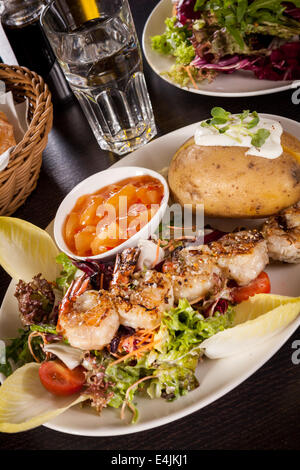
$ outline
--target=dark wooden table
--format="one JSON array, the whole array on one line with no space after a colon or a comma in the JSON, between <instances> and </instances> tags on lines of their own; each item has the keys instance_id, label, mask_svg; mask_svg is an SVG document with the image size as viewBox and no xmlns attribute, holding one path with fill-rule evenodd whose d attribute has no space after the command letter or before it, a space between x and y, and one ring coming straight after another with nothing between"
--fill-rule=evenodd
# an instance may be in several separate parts
<instances>
[{"instance_id":1,"label":"dark wooden table","mask_svg":"<svg viewBox=\"0 0 300 470\"><path fill-rule=\"evenodd\" d=\"M116 437L90 437L74 436L50 430L42 426L30 431L12 435L0 434L0 448L9 450L22 449L112 450L165 449L171 450L258 449L300 449L300 365L292 364L292 342L300 337L299 329L267 364L234 390L203 409L175 422L148 431ZM115 156L100 149L76 101L63 105L56 105L54 111L54 124L44 156L42 168L37 188L14 216L27 220L43 228L52 220L61 200L78 182L92 174L106 168L117 160ZM300 107L291 102L292 90L264 96L244 98L221 98L196 95L179 89L166 83L151 70L145 62L144 69L158 129L158 137L181 127L206 118L212 106L221 106L235 112L248 109L277 114L299 121ZM131 0L130 4L140 40L146 19L158 0ZM0 300L2 300L10 280L6 273L0 270Z\"/></svg>"}]
</instances>

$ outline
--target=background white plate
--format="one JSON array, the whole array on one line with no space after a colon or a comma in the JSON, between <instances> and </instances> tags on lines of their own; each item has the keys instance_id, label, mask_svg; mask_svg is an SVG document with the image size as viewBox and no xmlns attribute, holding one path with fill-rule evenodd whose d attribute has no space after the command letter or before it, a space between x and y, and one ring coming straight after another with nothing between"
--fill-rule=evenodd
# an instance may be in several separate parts
<instances>
[{"instance_id":1,"label":"background white plate","mask_svg":"<svg viewBox=\"0 0 300 470\"><path fill-rule=\"evenodd\" d=\"M164 80L173 85L191 92L200 94L213 96L232 97L252 96L268 94L286 90L292 88L296 88L296 81L277 81L261 80L256 78L253 72L249 71L237 71L231 74L221 74L211 83L205 83L199 84L199 90L192 86L188 88L177 85L161 73L169 71L171 67L175 63L175 59L158 53L152 50L150 38L155 35L162 34L165 30L165 26L164 22L166 18L172 16L172 0L161 0L151 13L145 25L143 33L142 44L145 57L152 69ZM298 85L300 85L300 81L297 81Z\"/></svg>"},{"instance_id":2,"label":"background white plate","mask_svg":"<svg viewBox=\"0 0 300 470\"><path fill-rule=\"evenodd\" d=\"M105 409L100 417L89 407L82 408L76 406L44 425L49 428L66 433L90 436L109 436L132 433L149 429L174 421L200 409L213 402L230 391L245 380L270 359L287 340L300 325L300 316L292 324L257 348L241 355L224 359L212 360L206 359L197 367L197 376L201 385L194 391L174 402L169 403L161 399L152 400L145 398L139 398L137 402L140 414L138 423L131 425L120 420L120 410L109 408ZM193 124L170 133L153 141L142 148L125 157L113 166L142 166L158 171L167 166L178 147L193 135L195 129L198 124ZM294 265L274 264L267 267L271 282L273 293L291 296L300 296L299 278L300 265ZM0 312L0 338L7 338L15 335L20 324L16 300L14 296L15 283L11 282L4 299ZM258 221L224 220L206 220L218 228L231 230L236 225L256 225ZM300 134L300 124L289 119L271 115L263 116L279 120L285 130L296 136Z\"/></svg>"}]
</instances>

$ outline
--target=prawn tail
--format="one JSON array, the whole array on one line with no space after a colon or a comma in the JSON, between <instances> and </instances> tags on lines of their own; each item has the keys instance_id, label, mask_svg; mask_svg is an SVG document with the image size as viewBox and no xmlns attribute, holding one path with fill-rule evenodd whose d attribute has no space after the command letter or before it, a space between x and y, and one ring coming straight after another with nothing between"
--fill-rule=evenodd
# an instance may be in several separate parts
<instances>
[{"instance_id":1,"label":"prawn tail","mask_svg":"<svg viewBox=\"0 0 300 470\"><path fill-rule=\"evenodd\" d=\"M89 280L88 275L84 273L83 275L76 279L72 281L60 304L59 311L59 317L57 325L59 330L59 320L62 315L68 314L71 309L71 306L76 298L88 289L89 284Z\"/></svg>"},{"instance_id":2,"label":"prawn tail","mask_svg":"<svg viewBox=\"0 0 300 470\"><path fill-rule=\"evenodd\" d=\"M129 280L133 273L134 273L140 252L140 248L129 248L118 254L116 258L113 275L111 283L111 287L119 285L124 285L128 284Z\"/></svg>"}]
</instances>

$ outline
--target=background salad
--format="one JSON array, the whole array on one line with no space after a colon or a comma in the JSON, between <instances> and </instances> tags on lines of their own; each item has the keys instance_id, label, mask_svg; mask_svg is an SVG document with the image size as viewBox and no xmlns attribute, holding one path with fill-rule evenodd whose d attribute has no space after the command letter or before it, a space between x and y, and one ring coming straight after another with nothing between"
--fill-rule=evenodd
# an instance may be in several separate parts
<instances>
[{"instance_id":1,"label":"background salad","mask_svg":"<svg viewBox=\"0 0 300 470\"><path fill-rule=\"evenodd\" d=\"M292 80L300 78L300 0L294 0L287 2L275 0L180 0L174 3L173 16L165 20L166 28L164 34L151 37L152 48L157 52L175 57L175 63L170 70L166 72L170 79L182 86L186 86L191 83L197 88L197 82L204 80L212 81L219 72L230 73L236 70L248 70L253 71L257 78L271 80Z\"/></svg>"}]
</instances>

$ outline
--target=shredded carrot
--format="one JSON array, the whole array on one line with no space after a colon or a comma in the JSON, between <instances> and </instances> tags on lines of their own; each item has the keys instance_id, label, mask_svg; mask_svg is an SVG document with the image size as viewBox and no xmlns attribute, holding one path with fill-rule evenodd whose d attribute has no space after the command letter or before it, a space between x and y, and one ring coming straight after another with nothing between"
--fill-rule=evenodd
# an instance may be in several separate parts
<instances>
[{"instance_id":1,"label":"shredded carrot","mask_svg":"<svg viewBox=\"0 0 300 470\"><path fill-rule=\"evenodd\" d=\"M140 347L146 343L149 345L153 343L154 334L156 333L157 329L152 330L150 329L138 329L133 335L129 336L125 336L121 338L117 349L116 353L109 353L115 357L119 360L120 358L122 361L125 356L123 356L124 350L129 354L130 353L136 354L137 357L139 357L139 351Z\"/></svg>"},{"instance_id":2,"label":"shredded carrot","mask_svg":"<svg viewBox=\"0 0 300 470\"><path fill-rule=\"evenodd\" d=\"M158 329L139 329L141 330L137 330L136 333L137 336L143 338L146 336L147 336L151 335L152 339L157 330Z\"/></svg>"},{"instance_id":3,"label":"shredded carrot","mask_svg":"<svg viewBox=\"0 0 300 470\"><path fill-rule=\"evenodd\" d=\"M184 66L183 68L185 69L192 83L196 89L200 89L199 88L194 79L192 75L190 70L190 66Z\"/></svg>"},{"instance_id":4,"label":"shredded carrot","mask_svg":"<svg viewBox=\"0 0 300 470\"><path fill-rule=\"evenodd\" d=\"M127 339L129 348L128 347L130 353L134 348L134 337L133 335L131 336Z\"/></svg>"},{"instance_id":5,"label":"shredded carrot","mask_svg":"<svg viewBox=\"0 0 300 470\"><path fill-rule=\"evenodd\" d=\"M38 337L38 336L42 337L44 343L46 343L47 342L45 336L42 332L34 331L33 332L29 334L28 339L28 347L31 354L36 361L37 362L39 363L40 361L36 356L33 351L32 344L31 346L31 341L33 337Z\"/></svg>"},{"instance_id":6,"label":"shredded carrot","mask_svg":"<svg viewBox=\"0 0 300 470\"><path fill-rule=\"evenodd\" d=\"M146 334L152 333L157 330L147 329L142 328L138 330L137 329L137 333L138 333L142 336Z\"/></svg>"},{"instance_id":7,"label":"shredded carrot","mask_svg":"<svg viewBox=\"0 0 300 470\"><path fill-rule=\"evenodd\" d=\"M117 364L128 359L130 357L135 356L139 356L140 352L142 352L153 349L154 345L158 343L158 341L155 342L153 341L149 343L144 345L139 348L134 350L127 354L121 357L115 361L110 364L109 367Z\"/></svg>"},{"instance_id":8,"label":"shredded carrot","mask_svg":"<svg viewBox=\"0 0 300 470\"><path fill-rule=\"evenodd\" d=\"M141 340L138 345L139 348L142 344L144 344L147 340L151 339L152 339L150 334L147 335L143 338ZM152 342L151 340L149 341Z\"/></svg>"},{"instance_id":9,"label":"shredded carrot","mask_svg":"<svg viewBox=\"0 0 300 470\"><path fill-rule=\"evenodd\" d=\"M173 6L172 11L172 16L177 16L177 4L176 2Z\"/></svg>"},{"instance_id":10,"label":"shredded carrot","mask_svg":"<svg viewBox=\"0 0 300 470\"><path fill-rule=\"evenodd\" d=\"M140 344L141 344L146 341L146 340L151 338L152 340L152 334L150 333L148 334L147 334L143 337L142 338L140 342Z\"/></svg>"}]
</instances>

